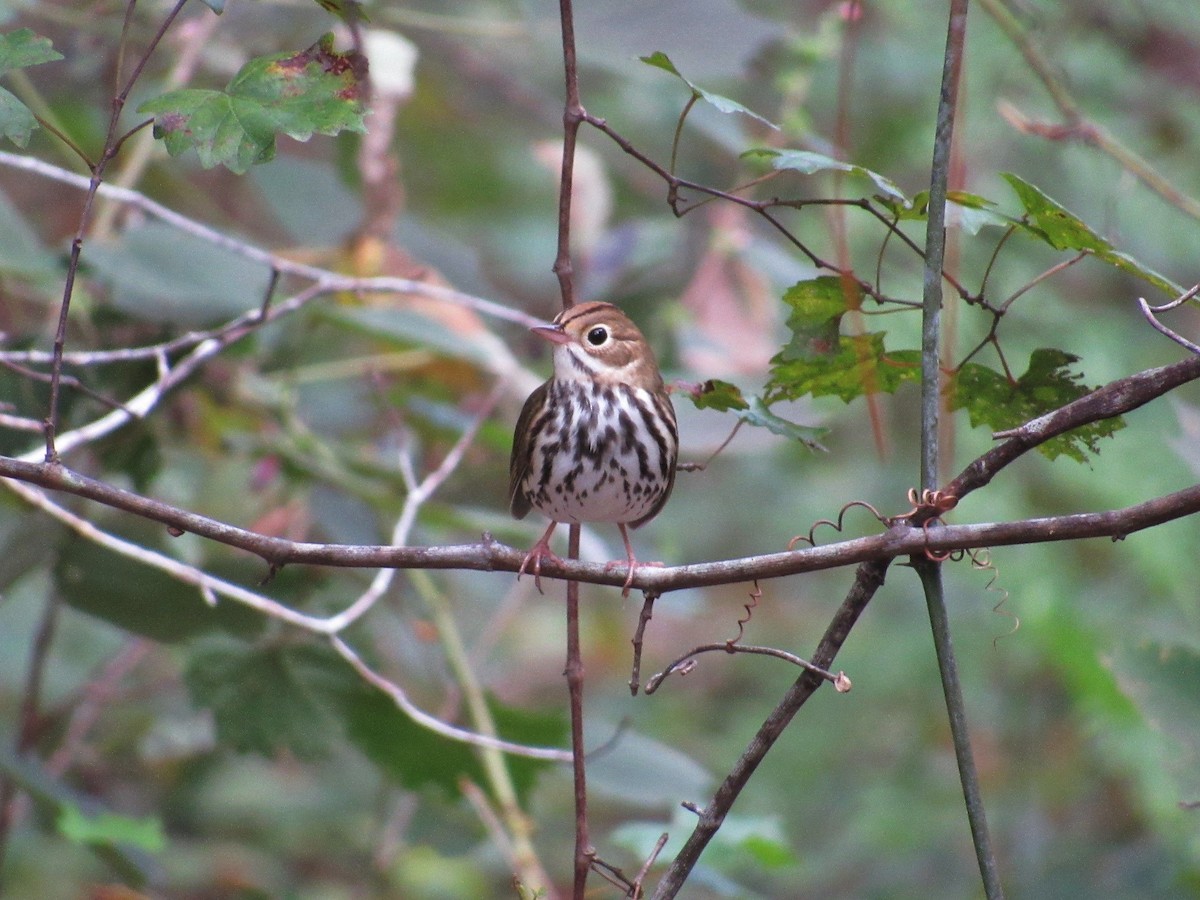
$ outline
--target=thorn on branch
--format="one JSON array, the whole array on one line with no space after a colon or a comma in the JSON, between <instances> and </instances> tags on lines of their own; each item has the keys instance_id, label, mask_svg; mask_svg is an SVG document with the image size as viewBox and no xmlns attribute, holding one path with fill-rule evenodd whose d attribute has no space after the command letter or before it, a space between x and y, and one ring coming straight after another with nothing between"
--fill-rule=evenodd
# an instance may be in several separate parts
<instances>
[{"instance_id":1,"label":"thorn on branch","mask_svg":"<svg viewBox=\"0 0 1200 900\"><path fill-rule=\"evenodd\" d=\"M257 317L257 324L265 323L268 319L272 302L281 276L281 272L278 266L272 266L270 272L268 283Z\"/></svg>"},{"instance_id":2,"label":"thorn on branch","mask_svg":"<svg viewBox=\"0 0 1200 900\"><path fill-rule=\"evenodd\" d=\"M268 571L266 576L259 583L259 587L264 586L272 582L278 573L283 568L283 563L268 560Z\"/></svg>"}]
</instances>

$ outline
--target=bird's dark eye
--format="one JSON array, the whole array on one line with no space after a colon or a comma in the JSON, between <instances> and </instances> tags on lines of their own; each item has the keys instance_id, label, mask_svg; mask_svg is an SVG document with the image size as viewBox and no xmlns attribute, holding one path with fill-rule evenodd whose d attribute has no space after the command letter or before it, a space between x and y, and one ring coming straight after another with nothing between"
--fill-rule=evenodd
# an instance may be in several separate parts
<instances>
[{"instance_id":1,"label":"bird's dark eye","mask_svg":"<svg viewBox=\"0 0 1200 900\"><path fill-rule=\"evenodd\" d=\"M593 328L587 333L586 338L589 344L596 347L600 346L606 342L609 336L608 329L602 326L598 326Z\"/></svg>"}]
</instances>

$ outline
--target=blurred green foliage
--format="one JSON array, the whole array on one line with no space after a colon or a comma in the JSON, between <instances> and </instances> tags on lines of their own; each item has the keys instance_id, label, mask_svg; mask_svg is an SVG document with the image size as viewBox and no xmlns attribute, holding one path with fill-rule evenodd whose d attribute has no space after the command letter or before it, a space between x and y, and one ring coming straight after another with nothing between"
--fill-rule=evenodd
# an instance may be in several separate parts
<instances>
[{"instance_id":1,"label":"blurred green foliage","mask_svg":"<svg viewBox=\"0 0 1200 900\"><path fill-rule=\"evenodd\" d=\"M919 261L929 163L945 11L930 4L838 5L751 0L614 0L577 9L583 103L635 146L680 176L727 191L774 172L753 197L865 199L875 208L802 204L773 213L799 242L896 302L854 296L774 227L729 204L703 203L678 220L665 205L666 186L598 132L583 129L575 230L580 293L621 303L644 327L669 378L707 387L676 395L686 458L705 459L740 417L752 423L702 474L681 473L671 504L637 538L640 557L679 563L774 551L856 498L897 513L916 478ZM510 866L468 786L498 806L477 753L419 728L319 642L228 599L211 608L198 590L69 532L7 493L0 500L0 765L20 797L0 874L11 896L82 896L122 879L160 897L513 897ZM107 174L221 231L302 260L360 274L425 275L547 318L560 302L552 273L562 81L558 25L549 4L364 4L359 29L405 35L419 53L411 92L394 109L397 201L382 235L366 225L381 195L365 184L359 119L327 83L325 116L300 103L300 124L240 117L239 80L314 46L336 21L316 2L190 5L140 80L128 108L182 115L216 101L233 136L177 129L168 159L146 130L123 146ZM947 567L953 622L986 804L1010 897L1174 897L1200 895L1200 610L1186 567L1200 524L1182 520L1123 540L1010 548ZM253 333L205 366L152 415L68 458L90 474L234 524L301 539L386 544L406 493L401 453L423 474L439 463L500 375L512 389L415 525L412 542L533 541L540 523L513 523L505 512L507 434L525 391L547 365L519 327L402 298L328 297ZM1019 120L1062 125L1043 84L982 6L971 13L950 230L952 269L973 302L947 291L948 366L958 377L942 449L949 477L990 445L990 429L1012 426L1093 386L1179 357L1181 350L1148 327L1133 303L1195 282L1200 224L1079 135L1014 127ZM979 889L919 584L898 565L838 657L854 691L819 691L759 770L689 884L686 897L967 897ZM630 642L638 606L584 587L592 835L602 857L633 873L663 830L678 847L693 821L680 802L704 803L795 674L778 661L712 655L650 697L629 695ZM403 575L349 638L424 709L465 724L463 687L432 601L449 608L501 736L543 746L563 743L561 600L499 573L435 573L436 595ZM1106 1L1020 7L1015 13L1091 124L1134 148L1182 198L1200 196L1199 14L1190 0L1136 6ZM219 324L262 303L268 271L100 200L76 289L67 350L142 346ZM0 129L31 155L81 170L54 130L95 153L110 113L123 4L2 3ZM1200 474L1195 387L1133 413L1119 433L1097 428L1058 449L1086 464L1030 455L954 510L953 521L995 521L1113 508L1182 488ZM4 350L49 347L81 193L0 164L0 329ZM369 575L349 570L268 571L243 555L63 499L103 529L317 616L342 610L368 587ZM746 640L809 654L850 582L846 572L765 583ZM733 636L751 585L671 593L657 602L642 664L651 672L696 645ZM560 884L570 877L571 784L566 770L514 760L511 773L541 860ZM153 359L133 365L70 369L101 396L125 400L153 377ZM45 385L0 369L0 412L35 421L45 413ZM162 4L137 4L126 66L162 22ZM102 400L68 391L62 432L105 414ZM585 557L619 557L612 533L586 532ZM4 428L5 452L37 450L37 434ZM847 532L870 533L878 523L852 511ZM1196 314L1184 308L1169 321L1194 335ZM1041 281L1078 250L1088 256Z\"/></svg>"}]
</instances>

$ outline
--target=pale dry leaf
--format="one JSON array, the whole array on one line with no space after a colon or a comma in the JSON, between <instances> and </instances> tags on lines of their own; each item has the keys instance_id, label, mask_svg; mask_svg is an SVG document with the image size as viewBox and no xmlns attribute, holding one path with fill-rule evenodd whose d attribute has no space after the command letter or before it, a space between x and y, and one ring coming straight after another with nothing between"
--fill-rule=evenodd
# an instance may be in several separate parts
<instances>
[{"instance_id":1,"label":"pale dry leaf","mask_svg":"<svg viewBox=\"0 0 1200 900\"><path fill-rule=\"evenodd\" d=\"M750 239L745 210L729 205L710 207L711 232L708 246L679 302L690 312L690 339L685 342L682 352L684 363L692 369L713 377L727 377L742 374L755 374L763 372L776 349L772 340L776 306L769 281L745 261L745 252Z\"/></svg>"}]
</instances>

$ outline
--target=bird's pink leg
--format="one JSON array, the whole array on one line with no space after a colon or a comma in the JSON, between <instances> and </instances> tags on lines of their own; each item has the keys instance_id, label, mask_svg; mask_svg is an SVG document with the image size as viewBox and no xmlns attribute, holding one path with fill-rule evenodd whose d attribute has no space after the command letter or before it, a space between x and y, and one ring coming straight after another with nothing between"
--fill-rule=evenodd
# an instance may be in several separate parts
<instances>
[{"instance_id":1,"label":"bird's pink leg","mask_svg":"<svg viewBox=\"0 0 1200 900\"><path fill-rule=\"evenodd\" d=\"M617 523L624 543L627 556L628 572L627 577L623 585L622 598L628 598L636 569L640 565L661 567L664 563L656 562L639 563L634 552L625 524ZM610 567L620 564L620 561L612 561L605 566Z\"/></svg>"},{"instance_id":2,"label":"bird's pink leg","mask_svg":"<svg viewBox=\"0 0 1200 900\"><path fill-rule=\"evenodd\" d=\"M543 559L548 558L557 562L562 561L550 548L549 541L555 529L559 523L552 520L544 533L527 553L517 573L518 581L524 573L532 560L533 564L532 570L535 581L535 586L539 593L543 593L540 583L540 567Z\"/></svg>"}]
</instances>

